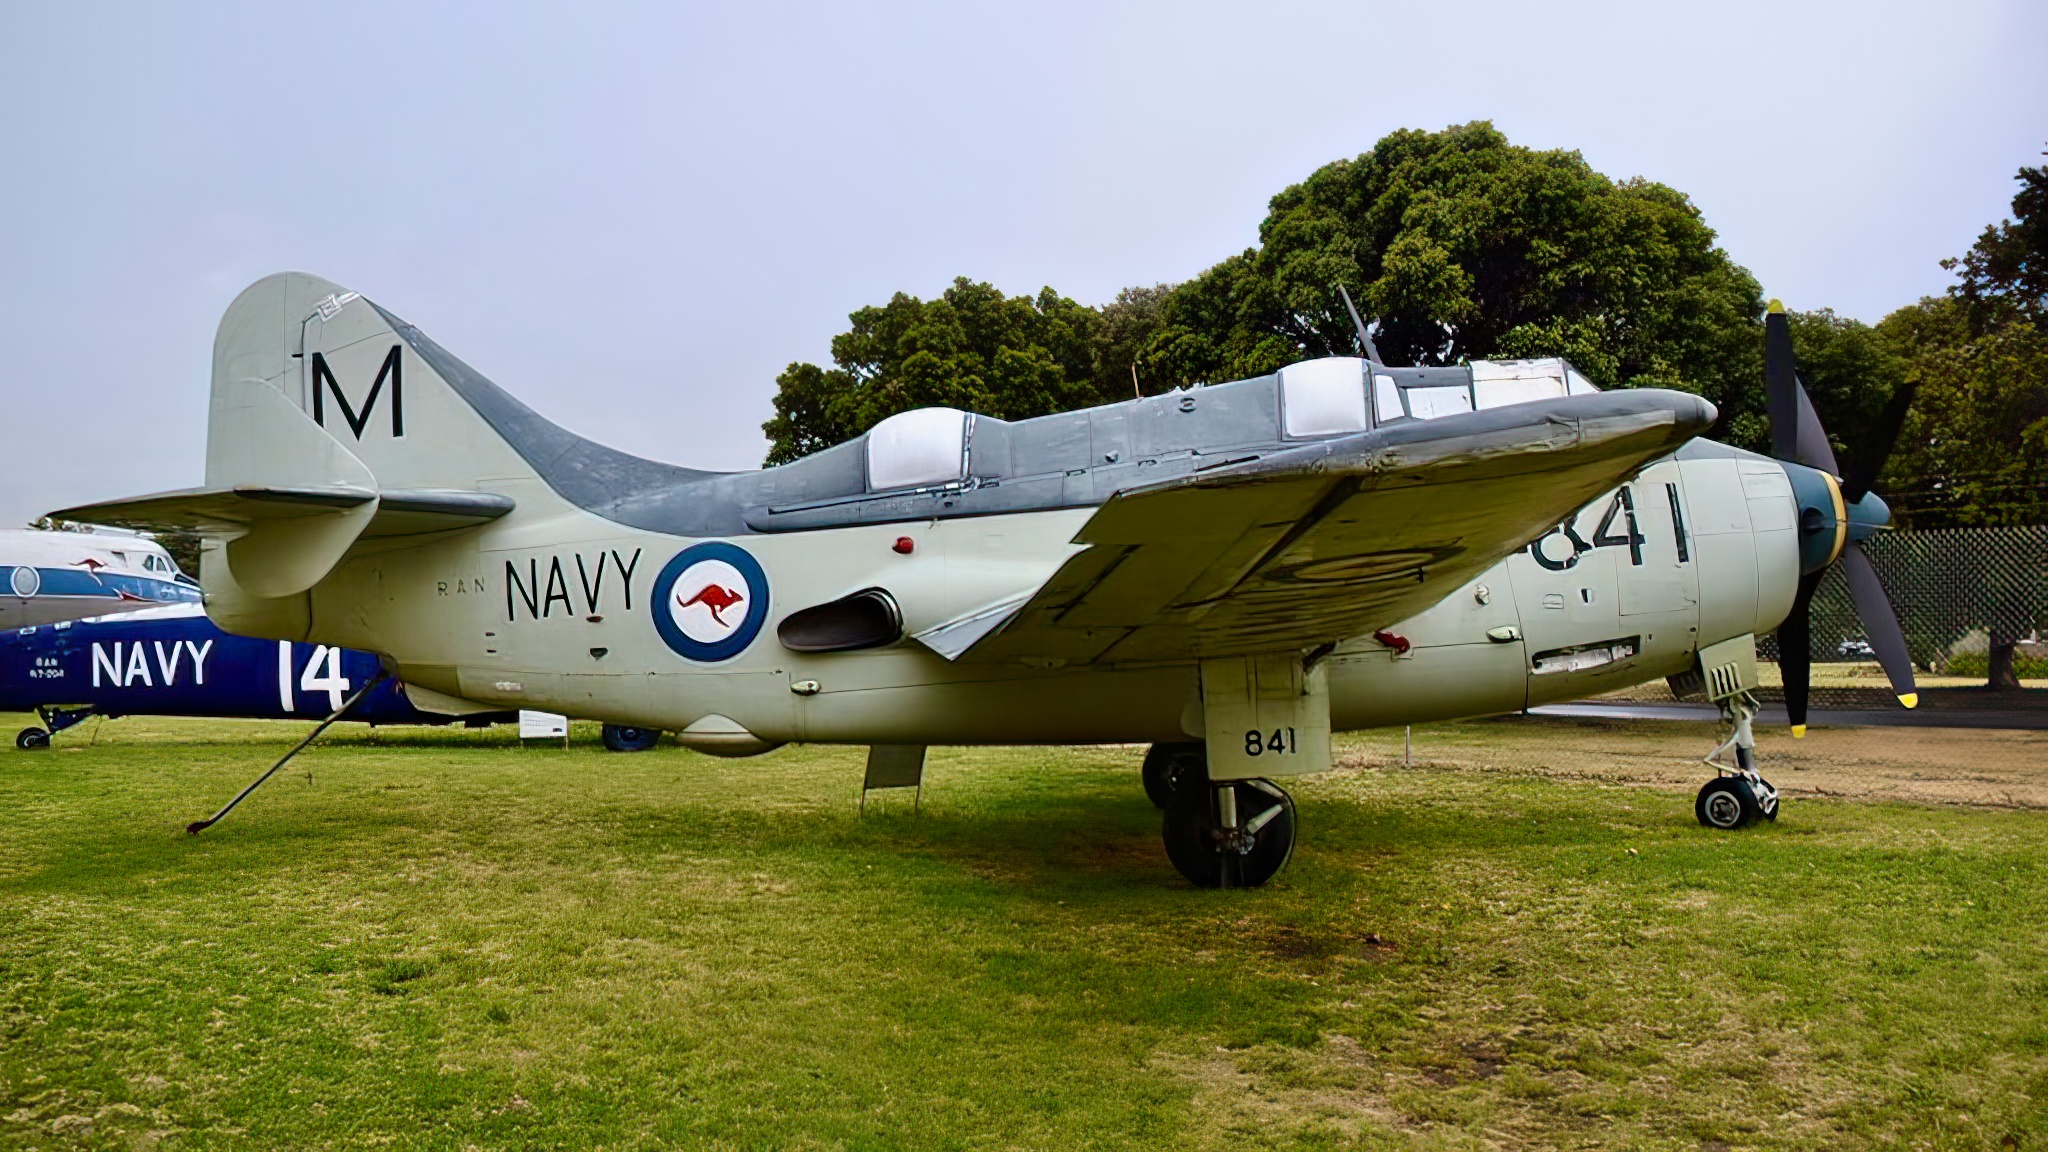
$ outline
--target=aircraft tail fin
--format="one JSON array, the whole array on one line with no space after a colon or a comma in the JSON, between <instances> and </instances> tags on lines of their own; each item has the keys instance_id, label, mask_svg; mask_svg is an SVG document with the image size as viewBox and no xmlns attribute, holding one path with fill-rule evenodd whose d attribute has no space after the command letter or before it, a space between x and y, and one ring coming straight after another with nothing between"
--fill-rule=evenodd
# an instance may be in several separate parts
<instances>
[{"instance_id":1,"label":"aircraft tail fin","mask_svg":"<svg viewBox=\"0 0 2048 1152\"><path fill-rule=\"evenodd\" d=\"M324 279L301 273L284 273L264 278L241 293L224 314L215 342L205 487L219 489L256 484L292 487L343 485L385 490L502 490L515 499L540 496L539 471L507 438L504 425L543 426L567 437L410 327L364 298Z\"/></svg>"}]
</instances>

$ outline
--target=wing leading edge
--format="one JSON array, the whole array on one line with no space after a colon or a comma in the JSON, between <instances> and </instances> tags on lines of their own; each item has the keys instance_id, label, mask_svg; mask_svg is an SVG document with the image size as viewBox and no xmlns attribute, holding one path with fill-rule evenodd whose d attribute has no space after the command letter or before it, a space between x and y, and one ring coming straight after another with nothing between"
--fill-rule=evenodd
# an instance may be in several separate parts
<instances>
[{"instance_id":1,"label":"wing leading edge","mask_svg":"<svg viewBox=\"0 0 2048 1152\"><path fill-rule=\"evenodd\" d=\"M1654 459L1704 431L1717 415L1711 403L1688 393L1646 389L1569 397L1393 426L1288 450L1117 493L1084 526L1074 542L1087 544L1026 600L988 608L933 629L919 638L952 660L1060 665L1176 660L1304 649L1377 630L1418 613Z\"/></svg>"}]
</instances>

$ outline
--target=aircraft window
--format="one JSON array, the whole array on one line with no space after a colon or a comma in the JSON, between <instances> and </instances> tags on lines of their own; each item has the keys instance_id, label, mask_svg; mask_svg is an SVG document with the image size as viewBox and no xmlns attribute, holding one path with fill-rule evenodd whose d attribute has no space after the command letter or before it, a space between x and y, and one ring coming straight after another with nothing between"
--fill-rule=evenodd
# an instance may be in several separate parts
<instances>
[{"instance_id":1,"label":"aircraft window","mask_svg":"<svg viewBox=\"0 0 2048 1152\"><path fill-rule=\"evenodd\" d=\"M114 556L118 562L124 566L129 564L126 552L118 550L110 550L112 556Z\"/></svg>"},{"instance_id":2,"label":"aircraft window","mask_svg":"<svg viewBox=\"0 0 2048 1152\"><path fill-rule=\"evenodd\" d=\"M1551 376L1501 379L1477 379L1473 385L1478 409L1486 409L1540 400L1560 398L1567 394L1564 380Z\"/></svg>"},{"instance_id":3,"label":"aircraft window","mask_svg":"<svg viewBox=\"0 0 2048 1152\"><path fill-rule=\"evenodd\" d=\"M1565 371L1568 394L1573 396L1597 393L1599 389L1580 374L1573 368L1567 365Z\"/></svg>"},{"instance_id":4,"label":"aircraft window","mask_svg":"<svg viewBox=\"0 0 2048 1152\"><path fill-rule=\"evenodd\" d=\"M1468 388L1461 386L1446 387L1431 387L1406 389L1410 414L1419 419L1430 419L1473 411L1471 393Z\"/></svg>"},{"instance_id":5,"label":"aircraft window","mask_svg":"<svg viewBox=\"0 0 2048 1152\"><path fill-rule=\"evenodd\" d=\"M876 424L867 435L866 448L869 488L874 491L959 481L966 473L967 413L954 409L933 407L899 413Z\"/></svg>"},{"instance_id":6,"label":"aircraft window","mask_svg":"<svg viewBox=\"0 0 2048 1152\"><path fill-rule=\"evenodd\" d=\"M1382 423L1402 418L1405 414L1400 397L1400 390L1392 376L1380 374L1373 376L1374 385L1375 407L1378 419Z\"/></svg>"},{"instance_id":7,"label":"aircraft window","mask_svg":"<svg viewBox=\"0 0 2048 1152\"><path fill-rule=\"evenodd\" d=\"M1279 370L1285 435L1292 438L1360 432L1368 427L1362 360L1345 357L1329 357L1293 364Z\"/></svg>"}]
</instances>

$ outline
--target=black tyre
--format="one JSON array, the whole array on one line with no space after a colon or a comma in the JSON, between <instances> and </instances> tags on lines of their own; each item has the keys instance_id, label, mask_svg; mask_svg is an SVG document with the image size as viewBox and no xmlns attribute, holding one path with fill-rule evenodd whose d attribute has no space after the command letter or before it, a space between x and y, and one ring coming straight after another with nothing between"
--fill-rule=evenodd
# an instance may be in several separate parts
<instances>
[{"instance_id":1,"label":"black tyre","mask_svg":"<svg viewBox=\"0 0 2048 1152\"><path fill-rule=\"evenodd\" d=\"M1199 743L1159 743L1151 746L1143 760L1142 775L1144 791L1156 808L1165 809L1173 796L1186 786L1207 781L1206 746Z\"/></svg>"},{"instance_id":2,"label":"black tyre","mask_svg":"<svg viewBox=\"0 0 2048 1152\"><path fill-rule=\"evenodd\" d=\"M1200 888L1244 888L1261 886L1279 872L1290 860L1295 838L1295 809L1290 795L1266 780L1244 780L1215 785L1203 784L1183 788L1174 793L1163 815L1163 839L1169 859L1189 882ZM1235 792L1239 828L1253 831L1233 835L1222 828L1218 814L1219 794L1227 788Z\"/></svg>"},{"instance_id":3,"label":"black tyre","mask_svg":"<svg viewBox=\"0 0 2048 1152\"><path fill-rule=\"evenodd\" d=\"M41 728L31 727L22 729L17 735L16 740L17 749L28 750L44 749L50 746L51 733Z\"/></svg>"},{"instance_id":4,"label":"black tyre","mask_svg":"<svg viewBox=\"0 0 2048 1152\"><path fill-rule=\"evenodd\" d=\"M1763 813L1752 788L1745 780L1733 777L1722 777L1710 781L1699 791L1695 804L1696 817L1703 826L1720 830L1735 830L1753 824Z\"/></svg>"},{"instance_id":5,"label":"black tyre","mask_svg":"<svg viewBox=\"0 0 2048 1152\"><path fill-rule=\"evenodd\" d=\"M659 729L615 725L607 723L602 726L602 741L608 749L615 752L636 752L649 750L655 746L661 733Z\"/></svg>"}]
</instances>

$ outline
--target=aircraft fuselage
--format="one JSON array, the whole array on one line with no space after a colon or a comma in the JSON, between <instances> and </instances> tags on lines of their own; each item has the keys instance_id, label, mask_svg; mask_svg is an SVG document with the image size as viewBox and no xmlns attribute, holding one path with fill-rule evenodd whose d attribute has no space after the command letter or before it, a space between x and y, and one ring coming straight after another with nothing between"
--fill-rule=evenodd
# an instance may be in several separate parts
<instances>
[{"instance_id":1,"label":"aircraft fuselage","mask_svg":"<svg viewBox=\"0 0 2048 1152\"><path fill-rule=\"evenodd\" d=\"M271 602L237 600L209 552L211 611L228 630L270 636L316 627L320 641L388 653L409 684L484 704L542 709L672 731L705 750L744 754L789 741L934 744L1165 741L1199 738L1202 727L1196 665L1186 661L1079 667L955 664L909 637L1035 584L1080 547L1070 542L1093 508L841 527L709 541L631 529L577 508L558 512L431 538L399 537L362 549L310 594L307 620L277 619ZM1662 459L1407 622L1341 644L1326 660L1332 727L1343 730L1504 712L1604 692L1686 671L1700 646L1774 628L1790 607L1799 572L1793 492L1780 463L1698 440ZM884 589L901 609L903 640L864 650L805 653L778 643L777 625L795 611L867 589ZM504 493L532 508L534 485L509 482Z\"/></svg>"}]
</instances>

